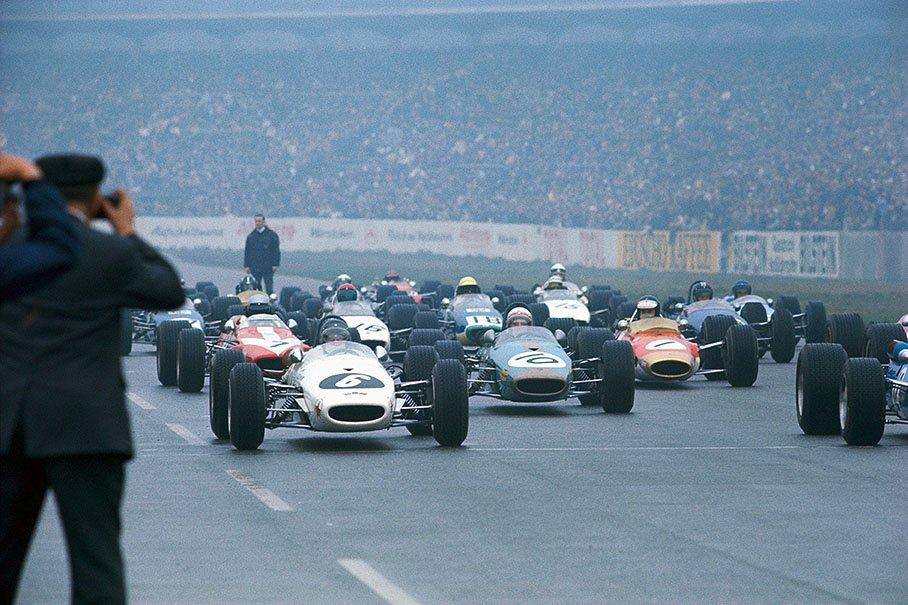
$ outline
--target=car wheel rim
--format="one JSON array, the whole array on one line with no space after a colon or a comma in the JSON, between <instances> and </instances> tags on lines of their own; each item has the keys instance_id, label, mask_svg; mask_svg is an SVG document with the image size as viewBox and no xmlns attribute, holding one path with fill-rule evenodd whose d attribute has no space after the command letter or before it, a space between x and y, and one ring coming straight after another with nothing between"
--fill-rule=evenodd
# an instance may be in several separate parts
<instances>
[{"instance_id":1,"label":"car wheel rim","mask_svg":"<svg viewBox=\"0 0 908 605\"><path fill-rule=\"evenodd\" d=\"M797 410L799 417L803 415L804 407L803 396L804 398L803 387L803 374L798 372L796 383L796 404Z\"/></svg>"},{"instance_id":2,"label":"car wheel rim","mask_svg":"<svg viewBox=\"0 0 908 605\"><path fill-rule=\"evenodd\" d=\"M846 425L847 415L847 407L848 393L847 382L843 386L839 402L839 414L840 426L843 431Z\"/></svg>"}]
</instances>

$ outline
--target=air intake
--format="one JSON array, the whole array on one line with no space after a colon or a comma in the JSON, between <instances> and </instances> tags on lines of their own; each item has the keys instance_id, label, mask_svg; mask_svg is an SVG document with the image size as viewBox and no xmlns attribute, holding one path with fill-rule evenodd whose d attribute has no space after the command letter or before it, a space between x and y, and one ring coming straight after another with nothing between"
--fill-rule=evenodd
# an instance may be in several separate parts
<instances>
[{"instance_id":1,"label":"air intake","mask_svg":"<svg viewBox=\"0 0 908 605\"><path fill-rule=\"evenodd\" d=\"M691 371L691 366L683 361L671 360L665 360L653 363L650 367L650 371L657 376L667 378L680 378L685 376Z\"/></svg>"},{"instance_id":2,"label":"air intake","mask_svg":"<svg viewBox=\"0 0 908 605\"><path fill-rule=\"evenodd\" d=\"M556 379L538 378L527 378L516 381L515 385L515 389L522 394L534 396L553 396L561 394L564 390L566 386L565 381Z\"/></svg>"},{"instance_id":3,"label":"air intake","mask_svg":"<svg viewBox=\"0 0 908 605\"><path fill-rule=\"evenodd\" d=\"M380 419L385 413L385 408L378 405L344 405L332 407L328 410L328 414L331 419L341 422L370 422Z\"/></svg>"}]
</instances>

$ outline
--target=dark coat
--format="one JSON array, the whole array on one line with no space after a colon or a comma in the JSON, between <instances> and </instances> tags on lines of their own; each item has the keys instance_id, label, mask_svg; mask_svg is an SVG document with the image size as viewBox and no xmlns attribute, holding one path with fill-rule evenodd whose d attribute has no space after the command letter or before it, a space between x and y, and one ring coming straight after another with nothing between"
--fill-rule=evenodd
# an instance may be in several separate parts
<instances>
[{"instance_id":1,"label":"dark coat","mask_svg":"<svg viewBox=\"0 0 908 605\"><path fill-rule=\"evenodd\" d=\"M261 233L254 230L246 237L244 260L244 267L249 267L253 274L272 273L272 267L280 266L279 236L266 226Z\"/></svg>"},{"instance_id":2,"label":"dark coat","mask_svg":"<svg viewBox=\"0 0 908 605\"><path fill-rule=\"evenodd\" d=\"M120 352L121 309L126 308L172 309L185 301L178 275L165 259L137 236L124 237L102 233L73 218L82 253L76 266L47 287L15 301L0 304L0 454L8 453L15 427L21 428L26 457L45 457L104 453L131 456L133 452L130 424L124 400L125 385L121 369Z\"/></svg>"}]
</instances>

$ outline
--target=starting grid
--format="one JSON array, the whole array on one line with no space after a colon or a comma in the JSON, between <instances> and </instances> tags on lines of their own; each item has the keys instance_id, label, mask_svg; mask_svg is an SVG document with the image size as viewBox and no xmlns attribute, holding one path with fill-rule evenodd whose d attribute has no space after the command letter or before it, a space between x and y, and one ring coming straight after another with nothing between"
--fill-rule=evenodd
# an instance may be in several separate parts
<instances>
[{"instance_id":1,"label":"starting grid","mask_svg":"<svg viewBox=\"0 0 908 605\"><path fill-rule=\"evenodd\" d=\"M523 261L557 260L562 263L604 268L711 273L728 272L749 275L768 275L835 278L840 276L840 232L758 231L738 231L723 234L717 231L629 231L547 227L538 225L286 217L268 219L269 225L280 237L282 250L324 252L340 250L390 252L424 252L448 256L476 256ZM139 217L137 221L139 230L153 245L166 249L243 250L245 236L253 229L252 219L233 217Z\"/></svg>"}]
</instances>

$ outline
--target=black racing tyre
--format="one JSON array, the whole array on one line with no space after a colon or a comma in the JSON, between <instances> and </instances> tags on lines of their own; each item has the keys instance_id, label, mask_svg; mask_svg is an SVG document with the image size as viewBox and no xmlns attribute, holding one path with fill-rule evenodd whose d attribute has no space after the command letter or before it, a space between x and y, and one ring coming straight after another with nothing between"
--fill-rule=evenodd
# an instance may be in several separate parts
<instances>
[{"instance_id":1,"label":"black racing tyre","mask_svg":"<svg viewBox=\"0 0 908 605\"><path fill-rule=\"evenodd\" d=\"M619 289L612 288L613 297L614 296L619 296L623 295L622 291Z\"/></svg>"},{"instance_id":2,"label":"black racing tyre","mask_svg":"<svg viewBox=\"0 0 908 605\"><path fill-rule=\"evenodd\" d=\"M178 334L176 380L178 388L181 392L200 392L204 385L205 373L206 351L205 335L201 329L184 327Z\"/></svg>"},{"instance_id":3,"label":"black racing tyre","mask_svg":"<svg viewBox=\"0 0 908 605\"><path fill-rule=\"evenodd\" d=\"M622 304L628 301L628 298L613 291L613 293L609 303L610 307L611 314L614 319L622 319L623 317L618 317L618 312Z\"/></svg>"},{"instance_id":4,"label":"black racing tyre","mask_svg":"<svg viewBox=\"0 0 908 605\"><path fill-rule=\"evenodd\" d=\"M601 284L597 285L594 284L589 286L589 290L592 291L598 290L599 291L610 291L612 290L611 286L606 284L604 285Z\"/></svg>"},{"instance_id":5,"label":"black racing tyre","mask_svg":"<svg viewBox=\"0 0 908 605\"><path fill-rule=\"evenodd\" d=\"M739 309L739 314L748 324L759 323L764 323L768 321L767 312L765 306L761 303L755 301L746 303Z\"/></svg>"},{"instance_id":6,"label":"black racing tyre","mask_svg":"<svg viewBox=\"0 0 908 605\"><path fill-rule=\"evenodd\" d=\"M231 370L229 378L229 403L228 412L230 441L237 450L255 450L260 446L264 438L266 413L266 395L263 377L260 369L255 363L239 363Z\"/></svg>"},{"instance_id":7,"label":"black racing tyre","mask_svg":"<svg viewBox=\"0 0 908 605\"><path fill-rule=\"evenodd\" d=\"M302 311L304 303L307 299L314 298L309 292L303 292L298 290L298 291L293 292L287 304L285 305L281 303L287 310L292 312L297 311Z\"/></svg>"},{"instance_id":8,"label":"black racing tyre","mask_svg":"<svg viewBox=\"0 0 908 605\"><path fill-rule=\"evenodd\" d=\"M214 282L208 281L197 281L195 285L195 290L199 292L204 292L208 287L215 286Z\"/></svg>"},{"instance_id":9,"label":"black racing tyre","mask_svg":"<svg viewBox=\"0 0 908 605\"><path fill-rule=\"evenodd\" d=\"M467 437L469 426L469 404L467 375L463 364L453 359L440 359L433 369L431 385L432 395L432 418L433 436L439 445L450 447L460 446Z\"/></svg>"},{"instance_id":10,"label":"black racing tyre","mask_svg":"<svg viewBox=\"0 0 908 605\"><path fill-rule=\"evenodd\" d=\"M441 325L438 319L437 313L434 311L418 311L413 317L412 327L416 329L441 329Z\"/></svg>"},{"instance_id":11,"label":"black racing tyre","mask_svg":"<svg viewBox=\"0 0 908 605\"><path fill-rule=\"evenodd\" d=\"M577 360L596 358L602 353L604 342L615 340L614 334L610 329L604 328L586 328L578 331L576 335L577 342L576 344Z\"/></svg>"},{"instance_id":12,"label":"black racing tyre","mask_svg":"<svg viewBox=\"0 0 908 605\"><path fill-rule=\"evenodd\" d=\"M200 298L198 303L194 304L195 309L205 318L209 317L211 313L212 308L210 303L207 298Z\"/></svg>"},{"instance_id":13,"label":"black racing tyre","mask_svg":"<svg viewBox=\"0 0 908 605\"><path fill-rule=\"evenodd\" d=\"M798 338L795 331L795 324L790 311L786 307L781 307L774 310L770 323L771 342L770 353L773 359L777 363L789 363L794 357Z\"/></svg>"},{"instance_id":14,"label":"black racing tyre","mask_svg":"<svg viewBox=\"0 0 908 605\"><path fill-rule=\"evenodd\" d=\"M212 301L220 295L218 287L214 285L204 287L206 288L203 291L209 301Z\"/></svg>"},{"instance_id":15,"label":"black racing tyre","mask_svg":"<svg viewBox=\"0 0 908 605\"><path fill-rule=\"evenodd\" d=\"M787 309L791 315L797 315L802 312L799 300L796 297L792 296L781 295L775 300L773 305L774 309Z\"/></svg>"},{"instance_id":16,"label":"black racing tyre","mask_svg":"<svg viewBox=\"0 0 908 605\"><path fill-rule=\"evenodd\" d=\"M504 312L507 305L506 299L506 295L502 291L498 290L491 290L486 293L492 302L494 308L500 312L500 313Z\"/></svg>"},{"instance_id":17,"label":"black racing tyre","mask_svg":"<svg viewBox=\"0 0 908 605\"><path fill-rule=\"evenodd\" d=\"M403 374L405 382L425 380L431 379L432 370L438 360L438 355L433 345L416 345L411 347L405 352Z\"/></svg>"},{"instance_id":18,"label":"black racing tyre","mask_svg":"<svg viewBox=\"0 0 908 605\"><path fill-rule=\"evenodd\" d=\"M751 326L736 323L727 329L721 352L726 378L730 385L734 387L751 387L757 379L759 368L759 348L755 331Z\"/></svg>"},{"instance_id":19,"label":"black racing tyre","mask_svg":"<svg viewBox=\"0 0 908 605\"><path fill-rule=\"evenodd\" d=\"M218 350L212 358L209 382L209 417L211 430L217 438L223 440L229 439L228 409L229 405L229 380L230 372L234 366L245 361L245 357L242 351L238 349Z\"/></svg>"},{"instance_id":20,"label":"black racing tyre","mask_svg":"<svg viewBox=\"0 0 908 605\"><path fill-rule=\"evenodd\" d=\"M300 311L294 311L287 313L287 318L288 328L290 320L294 320L298 324L294 327L290 328L292 333L300 340L306 340L309 334L308 329L308 318Z\"/></svg>"},{"instance_id":21,"label":"black racing tyre","mask_svg":"<svg viewBox=\"0 0 908 605\"><path fill-rule=\"evenodd\" d=\"M499 285L495 284L494 289L502 292L506 296L514 295L516 291L514 287L510 285Z\"/></svg>"},{"instance_id":22,"label":"black racing tyre","mask_svg":"<svg viewBox=\"0 0 908 605\"><path fill-rule=\"evenodd\" d=\"M387 298L393 294L398 291L396 287L392 285L388 284L376 286L376 302L383 303Z\"/></svg>"},{"instance_id":23,"label":"black racing tyre","mask_svg":"<svg viewBox=\"0 0 908 605\"><path fill-rule=\"evenodd\" d=\"M572 318L552 318L550 317L542 324L554 334L559 329L566 335L571 329L577 325L576 321Z\"/></svg>"},{"instance_id":24,"label":"black racing tyre","mask_svg":"<svg viewBox=\"0 0 908 605\"><path fill-rule=\"evenodd\" d=\"M414 304L413 300L408 294L394 294L386 299L384 303L384 317L389 317L389 315L394 306L399 305L407 305Z\"/></svg>"},{"instance_id":25,"label":"black racing tyre","mask_svg":"<svg viewBox=\"0 0 908 605\"><path fill-rule=\"evenodd\" d=\"M281 288L278 299L281 305L291 310L299 310L293 308L291 302L293 294L301 291L301 288L294 286L286 286Z\"/></svg>"},{"instance_id":26,"label":"black racing tyre","mask_svg":"<svg viewBox=\"0 0 908 605\"><path fill-rule=\"evenodd\" d=\"M875 323L867 327L865 342L864 357L872 357L877 359L881 364L885 364L889 362L888 348L893 340L904 341L906 337L903 327L897 323Z\"/></svg>"},{"instance_id":27,"label":"black racing tyre","mask_svg":"<svg viewBox=\"0 0 908 605\"><path fill-rule=\"evenodd\" d=\"M854 446L872 446L878 444L884 432L886 404L885 402L886 386L881 365L876 358L863 357L849 359L844 366L843 389L840 398L839 409L841 433L847 444Z\"/></svg>"},{"instance_id":28,"label":"black racing tyre","mask_svg":"<svg viewBox=\"0 0 908 605\"><path fill-rule=\"evenodd\" d=\"M177 352L179 332L189 324L184 321L167 320L161 323L156 330L156 339L157 349L156 354L157 374L159 382L165 386L175 386L177 382Z\"/></svg>"},{"instance_id":29,"label":"black racing tyre","mask_svg":"<svg viewBox=\"0 0 908 605\"><path fill-rule=\"evenodd\" d=\"M589 311L593 312L605 309L606 310L610 309L609 303L612 295L611 290L601 290L591 289L587 294Z\"/></svg>"},{"instance_id":30,"label":"black racing tyre","mask_svg":"<svg viewBox=\"0 0 908 605\"><path fill-rule=\"evenodd\" d=\"M313 347L318 344L319 326L319 319L307 318L306 324L307 326L307 335L306 339L309 345Z\"/></svg>"},{"instance_id":31,"label":"black racing tyre","mask_svg":"<svg viewBox=\"0 0 908 605\"><path fill-rule=\"evenodd\" d=\"M240 315L244 315L246 307L241 304L234 304L227 308L227 317L228 319L235 316Z\"/></svg>"},{"instance_id":32,"label":"black racing tyre","mask_svg":"<svg viewBox=\"0 0 908 605\"><path fill-rule=\"evenodd\" d=\"M239 298L235 296L218 296L212 302L212 320L217 321L224 321L229 319L228 311L231 306L241 304Z\"/></svg>"},{"instance_id":33,"label":"black racing tyre","mask_svg":"<svg viewBox=\"0 0 908 605\"><path fill-rule=\"evenodd\" d=\"M322 301L316 297L309 297L311 298L304 299L301 310L307 318L316 319L321 315L323 307Z\"/></svg>"},{"instance_id":34,"label":"black racing tyre","mask_svg":"<svg viewBox=\"0 0 908 605\"><path fill-rule=\"evenodd\" d=\"M618 319L627 319L631 318L634 314L636 310L636 304L632 301L625 301L618 306L617 313L615 316Z\"/></svg>"},{"instance_id":35,"label":"black racing tyre","mask_svg":"<svg viewBox=\"0 0 908 605\"><path fill-rule=\"evenodd\" d=\"M597 374L601 381L598 386L599 401L604 411L608 413L628 413L633 409L635 392L635 372L636 360L629 341L607 340L602 344L601 360L597 365Z\"/></svg>"},{"instance_id":36,"label":"black racing tyre","mask_svg":"<svg viewBox=\"0 0 908 605\"><path fill-rule=\"evenodd\" d=\"M572 357L577 358L577 343L579 334L584 331L591 328L588 326L578 326L580 325L574 327L567 333L566 346L568 350L572 355Z\"/></svg>"},{"instance_id":37,"label":"black racing tyre","mask_svg":"<svg viewBox=\"0 0 908 605\"><path fill-rule=\"evenodd\" d=\"M433 346L437 341L446 340L446 336L443 330L439 329L412 329L409 335L407 346L410 348L416 346Z\"/></svg>"},{"instance_id":38,"label":"black racing tyre","mask_svg":"<svg viewBox=\"0 0 908 605\"><path fill-rule=\"evenodd\" d=\"M420 290L420 293L429 294L433 294L437 292L437 287L442 283L438 280L427 280L422 283Z\"/></svg>"},{"instance_id":39,"label":"black racing tyre","mask_svg":"<svg viewBox=\"0 0 908 605\"><path fill-rule=\"evenodd\" d=\"M517 294L506 295L506 308L512 307L515 303L523 306L527 306L537 303L535 296L528 294L517 293Z\"/></svg>"},{"instance_id":40,"label":"black racing tyre","mask_svg":"<svg viewBox=\"0 0 908 605\"><path fill-rule=\"evenodd\" d=\"M706 317L701 327L697 343L701 346L723 341L729 328L737 323L734 317L727 315L716 315ZM706 349L700 351L701 368L705 370L724 369L721 348L717 346ZM705 374L706 379L710 381L725 380L724 373Z\"/></svg>"},{"instance_id":41,"label":"black racing tyre","mask_svg":"<svg viewBox=\"0 0 908 605\"><path fill-rule=\"evenodd\" d=\"M809 343L803 347L798 357L796 373L796 411L798 423L802 431L808 435L828 435L839 434L841 430L838 409L844 366L848 358L846 352L840 345L832 343Z\"/></svg>"},{"instance_id":42,"label":"black racing tyre","mask_svg":"<svg viewBox=\"0 0 908 605\"><path fill-rule=\"evenodd\" d=\"M862 355L864 350L864 340L865 330L864 323L860 315L856 313L840 313L830 315L828 319L828 341L842 345L849 357L858 357Z\"/></svg>"},{"instance_id":43,"label":"black racing tyre","mask_svg":"<svg viewBox=\"0 0 908 605\"><path fill-rule=\"evenodd\" d=\"M526 305L532 316L534 325L543 326L550 317L549 309L546 304L534 302Z\"/></svg>"},{"instance_id":44,"label":"black racing tyre","mask_svg":"<svg viewBox=\"0 0 908 605\"><path fill-rule=\"evenodd\" d=\"M439 284L436 290L439 300L444 298L453 299L455 295L456 289L454 285L448 284Z\"/></svg>"},{"instance_id":45,"label":"black racing tyre","mask_svg":"<svg viewBox=\"0 0 908 605\"><path fill-rule=\"evenodd\" d=\"M439 340L434 343L434 345L439 359L454 359L465 365L465 354L464 349L461 343L455 340Z\"/></svg>"},{"instance_id":46,"label":"black racing tyre","mask_svg":"<svg viewBox=\"0 0 908 605\"><path fill-rule=\"evenodd\" d=\"M133 317L132 312L127 309L121 311L120 338L120 356L129 356L132 350L133 338Z\"/></svg>"},{"instance_id":47,"label":"black racing tyre","mask_svg":"<svg viewBox=\"0 0 908 605\"><path fill-rule=\"evenodd\" d=\"M804 323L805 341L808 343L823 343L826 337L827 323L827 316L824 303L817 301L809 301L805 307Z\"/></svg>"},{"instance_id":48,"label":"black racing tyre","mask_svg":"<svg viewBox=\"0 0 908 605\"><path fill-rule=\"evenodd\" d=\"M396 304L390 307L386 315L386 324L391 331L407 329L413 327L414 318L418 311L417 305L410 302L403 304Z\"/></svg>"}]
</instances>

